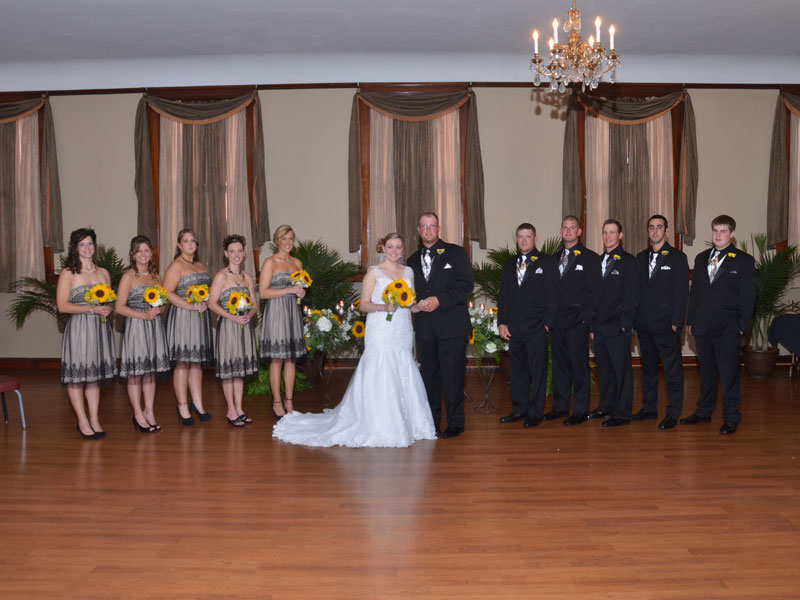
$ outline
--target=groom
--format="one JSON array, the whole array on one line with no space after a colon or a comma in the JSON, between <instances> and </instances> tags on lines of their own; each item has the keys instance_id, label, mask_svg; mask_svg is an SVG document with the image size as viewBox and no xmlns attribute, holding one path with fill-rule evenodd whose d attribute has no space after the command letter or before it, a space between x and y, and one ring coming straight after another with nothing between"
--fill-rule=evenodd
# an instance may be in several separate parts
<instances>
[{"instance_id":1,"label":"groom","mask_svg":"<svg viewBox=\"0 0 800 600\"><path fill-rule=\"evenodd\" d=\"M464 247L443 242L439 237L439 219L434 212L426 212L419 218L418 231L422 244L421 248L408 258L408 264L413 270L419 310L415 318L415 333L418 358L421 364L420 368L437 433L440 438L456 437L464 431L465 422L464 407L464 382L467 339L472 329L466 300L475 288L470 261ZM440 433L443 394L447 413L447 428Z\"/></svg>"}]
</instances>

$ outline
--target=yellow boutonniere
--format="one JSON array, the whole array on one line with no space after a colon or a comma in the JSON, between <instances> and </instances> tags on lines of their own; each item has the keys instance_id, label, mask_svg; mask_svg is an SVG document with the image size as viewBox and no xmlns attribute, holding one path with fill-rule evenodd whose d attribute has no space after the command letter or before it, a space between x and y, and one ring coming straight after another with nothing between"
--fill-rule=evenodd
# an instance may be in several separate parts
<instances>
[{"instance_id":1,"label":"yellow boutonniere","mask_svg":"<svg viewBox=\"0 0 800 600\"><path fill-rule=\"evenodd\" d=\"M732 258L734 258L736 257L736 253L732 252L728 252L728 256Z\"/></svg>"},{"instance_id":2,"label":"yellow boutonniere","mask_svg":"<svg viewBox=\"0 0 800 600\"><path fill-rule=\"evenodd\" d=\"M668 255L668 251L666 250L662 250L661 253L662 256L664 256Z\"/></svg>"},{"instance_id":3,"label":"yellow boutonniere","mask_svg":"<svg viewBox=\"0 0 800 600\"><path fill-rule=\"evenodd\" d=\"M437 250L437 254L440 255L444 253L445 249L443 248L438 248Z\"/></svg>"},{"instance_id":4,"label":"yellow boutonniere","mask_svg":"<svg viewBox=\"0 0 800 600\"><path fill-rule=\"evenodd\" d=\"M579 250L574 250L573 253L575 256L579 256L581 255L581 251Z\"/></svg>"},{"instance_id":5,"label":"yellow boutonniere","mask_svg":"<svg viewBox=\"0 0 800 600\"><path fill-rule=\"evenodd\" d=\"M614 260L620 260L621 258L621 256L617 254L615 254L612 256Z\"/></svg>"},{"instance_id":6,"label":"yellow boutonniere","mask_svg":"<svg viewBox=\"0 0 800 600\"><path fill-rule=\"evenodd\" d=\"M535 255L529 257L532 262L534 262L539 259L539 257Z\"/></svg>"}]
</instances>

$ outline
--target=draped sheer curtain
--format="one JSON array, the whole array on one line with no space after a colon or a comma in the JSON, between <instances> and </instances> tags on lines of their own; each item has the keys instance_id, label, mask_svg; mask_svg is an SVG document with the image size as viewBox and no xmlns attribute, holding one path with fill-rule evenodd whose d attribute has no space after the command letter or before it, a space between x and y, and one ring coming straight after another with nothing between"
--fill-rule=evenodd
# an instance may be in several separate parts
<instances>
[{"instance_id":1,"label":"draped sheer curtain","mask_svg":"<svg viewBox=\"0 0 800 600\"><path fill-rule=\"evenodd\" d=\"M781 91L778 96L773 124L769 179L767 198L767 235L770 246L774 247L784 243L796 245L800 243L800 96Z\"/></svg>"},{"instance_id":2,"label":"draped sheer curtain","mask_svg":"<svg viewBox=\"0 0 800 600\"><path fill-rule=\"evenodd\" d=\"M621 222L624 232L623 247L634 254L648 246L646 222L651 214L663 214L668 218L672 232L680 234L688 245L693 242L698 174L694 117L688 93L680 92L661 97L642 99L611 99L592 97L576 92L570 102L565 133L563 213L583 217L583 236L586 246L596 251L602 251L602 223L610 217ZM673 112L683 102L681 136L679 140L673 139ZM584 169L580 169L579 116L583 117ZM675 144L677 140L680 149L678 165L674 164ZM674 174L677 170L679 178L676 184ZM580 196L585 183L585 197Z\"/></svg>"},{"instance_id":3,"label":"draped sheer curtain","mask_svg":"<svg viewBox=\"0 0 800 600\"><path fill-rule=\"evenodd\" d=\"M375 250L376 241L389 231L397 231L405 238L407 256L418 246L417 224L420 213L433 210L440 216L441 238L451 243L466 244L467 240L476 240L485 248L486 242L483 195L483 174L477 123L477 109L472 92L463 91L448 93L397 94L360 92L354 97L351 117L349 171L349 217L350 251L361 252L361 266L373 264L380 259Z\"/></svg>"},{"instance_id":4,"label":"draped sheer curtain","mask_svg":"<svg viewBox=\"0 0 800 600\"><path fill-rule=\"evenodd\" d=\"M63 237L60 192L52 112L46 97L25 101L0 104L0 218L2 222L0 229L0 291L7 292L14 291L16 281L26 277L42 279L46 276L45 254L52 258L52 252L63 250Z\"/></svg>"},{"instance_id":5,"label":"draped sheer curtain","mask_svg":"<svg viewBox=\"0 0 800 600\"><path fill-rule=\"evenodd\" d=\"M139 232L151 238L159 247L160 269L164 270L172 259L179 230L193 228L199 237L201 258L212 274L223 265L222 241L226 235L236 233L246 236L249 256L270 238L264 179L263 133L257 94L227 100L206 102L183 102L143 97L137 112L136 142L137 172L136 184L139 201ZM158 136L158 157L150 157L149 146L152 127L149 108L154 111ZM251 257L244 266L252 274L259 267ZM151 175L152 169L158 173L158 199ZM251 119L246 111L250 107L254 110ZM252 152L248 153L248 143L253 143ZM158 169L153 169L154 160Z\"/></svg>"}]
</instances>

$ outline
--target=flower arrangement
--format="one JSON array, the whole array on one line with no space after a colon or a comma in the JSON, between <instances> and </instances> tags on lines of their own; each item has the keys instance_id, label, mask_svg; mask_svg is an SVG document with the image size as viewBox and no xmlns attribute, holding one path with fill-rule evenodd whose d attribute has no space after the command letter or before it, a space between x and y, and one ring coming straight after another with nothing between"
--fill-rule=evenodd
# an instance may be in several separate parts
<instances>
[{"instance_id":1,"label":"flower arrangement","mask_svg":"<svg viewBox=\"0 0 800 600\"><path fill-rule=\"evenodd\" d=\"M104 283L99 283L86 290L84 296L84 300L91 305L95 305L95 306L108 303L115 301L117 297L114 291ZM101 320L104 324L108 319L104 316L101 316Z\"/></svg>"},{"instance_id":2,"label":"flower arrangement","mask_svg":"<svg viewBox=\"0 0 800 600\"><path fill-rule=\"evenodd\" d=\"M331 309L311 309L306 312L306 322L304 326L304 335L308 353L311 358L318 352L323 352L331 356L335 355L347 346L350 341L350 330L352 326L348 319L340 317Z\"/></svg>"},{"instance_id":3,"label":"flower arrangement","mask_svg":"<svg viewBox=\"0 0 800 600\"><path fill-rule=\"evenodd\" d=\"M190 304L194 304L208 301L209 289L207 284L199 284L195 285L189 286L186 293L186 301ZM199 318L203 318L203 312L198 312Z\"/></svg>"},{"instance_id":4,"label":"flower arrangement","mask_svg":"<svg viewBox=\"0 0 800 600\"><path fill-rule=\"evenodd\" d=\"M301 286L306 289L310 287L313 282L307 271L301 269L290 274L290 279L293 285L297 285ZM299 296L297 299L297 304L301 304L301 299Z\"/></svg>"},{"instance_id":5,"label":"flower arrangement","mask_svg":"<svg viewBox=\"0 0 800 600\"><path fill-rule=\"evenodd\" d=\"M145 302L152 307L156 308L168 304L168 293L162 286L157 285L146 288L143 298Z\"/></svg>"},{"instance_id":6,"label":"flower arrangement","mask_svg":"<svg viewBox=\"0 0 800 600\"><path fill-rule=\"evenodd\" d=\"M382 299L385 303L394 305L400 307L406 308L412 305L416 299L416 295L408 285L404 279L397 279L387 285L382 294ZM391 321L394 313L387 313L386 320Z\"/></svg>"},{"instance_id":7,"label":"flower arrangement","mask_svg":"<svg viewBox=\"0 0 800 600\"><path fill-rule=\"evenodd\" d=\"M500 337L497 320L497 309L492 307L487 309L481 304L479 308L471 306L469 310L471 323L473 327L468 340L472 347L473 354L477 360L478 368L482 367L481 362L484 357L489 357L499 364L500 360L500 352L508 349L507 343Z\"/></svg>"},{"instance_id":8,"label":"flower arrangement","mask_svg":"<svg viewBox=\"0 0 800 600\"><path fill-rule=\"evenodd\" d=\"M225 307L228 312L233 315L244 315L252 309L253 304L248 294L244 292L235 292L237 291L231 293ZM240 327L243 329L246 325L240 323Z\"/></svg>"}]
</instances>

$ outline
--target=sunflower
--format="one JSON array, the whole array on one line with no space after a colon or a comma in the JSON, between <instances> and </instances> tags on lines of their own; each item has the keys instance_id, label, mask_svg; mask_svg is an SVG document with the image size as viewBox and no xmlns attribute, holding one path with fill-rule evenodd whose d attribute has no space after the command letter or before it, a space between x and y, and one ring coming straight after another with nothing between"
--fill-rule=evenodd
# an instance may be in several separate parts
<instances>
[{"instance_id":1,"label":"sunflower","mask_svg":"<svg viewBox=\"0 0 800 600\"><path fill-rule=\"evenodd\" d=\"M360 297L358 300L357 298L353 304L353 307L357 310L361 309L360 308Z\"/></svg>"},{"instance_id":2,"label":"sunflower","mask_svg":"<svg viewBox=\"0 0 800 600\"><path fill-rule=\"evenodd\" d=\"M238 305L240 300L240 294L237 292L232 292L226 305L227 309L230 314L236 314L238 309Z\"/></svg>"},{"instance_id":3,"label":"sunflower","mask_svg":"<svg viewBox=\"0 0 800 600\"><path fill-rule=\"evenodd\" d=\"M406 307L410 304L413 299L412 293L408 290L401 290L398 295L398 301L401 307Z\"/></svg>"},{"instance_id":4,"label":"sunflower","mask_svg":"<svg viewBox=\"0 0 800 600\"><path fill-rule=\"evenodd\" d=\"M146 290L144 297L145 302L149 304L157 301L159 297L159 293L156 289L151 287Z\"/></svg>"},{"instance_id":5,"label":"sunflower","mask_svg":"<svg viewBox=\"0 0 800 600\"><path fill-rule=\"evenodd\" d=\"M91 301L98 303L104 303L114 299L114 295L113 291L104 284L101 283L94 286L90 289L90 293Z\"/></svg>"},{"instance_id":6,"label":"sunflower","mask_svg":"<svg viewBox=\"0 0 800 600\"><path fill-rule=\"evenodd\" d=\"M196 290L196 294L198 298L202 301L208 296L208 290L207 286L203 285L199 285Z\"/></svg>"},{"instance_id":7,"label":"sunflower","mask_svg":"<svg viewBox=\"0 0 800 600\"><path fill-rule=\"evenodd\" d=\"M335 320L338 325L341 325L341 321L339 317L337 315L333 314L331 314L330 317L334 320Z\"/></svg>"},{"instance_id":8,"label":"sunflower","mask_svg":"<svg viewBox=\"0 0 800 600\"><path fill-rule=\"evenodd\" d=\"M474 344L475 338L475 333L474 328L470 333L468 340L468 341L470 344Z\"/></svg>"},{"instance_id":9,"label":"sunflower","mask_svg":"<svg viewBox=\"0 0 800 600\"><path fill-rule=\"evenodd\" d=\"M393 288L399 291L406 287L406 284L404 280L399 280L399 279L394 281L390 284L392 288Z\"/></svg>"},{"instance_id":10,"label":"sunflower","mask_svg":"<svg viewBox=\"0 0 800 600\"><path fill-rule=\"evenodd\" d=\"M356 321L351 330L352 335L356 338L363 338L365 334L365 325L363 321Z\"/></svg>"},{"instance_id":11,"label":"sunflower","mask_svg":"<svg viewBox=\"0 0 800 600\"><path fill-rule=\"evenodd\" d=\"M187 289L185 297L187 302L191 303L194 301L193 299L195 295L195 292L198 286L194 285L190 285Z\"/></svg>"},{"instance_id":12,"label":"sunflower","mask_svg":"<svg viewBox=\"0 0 800 600\"><path fill-rule=\"evenodd\" d=\"M384 290L382 294L382 300L386 303L388 304L390 300L390 288L387 286Z\"/></svg>"}]
</instances>

